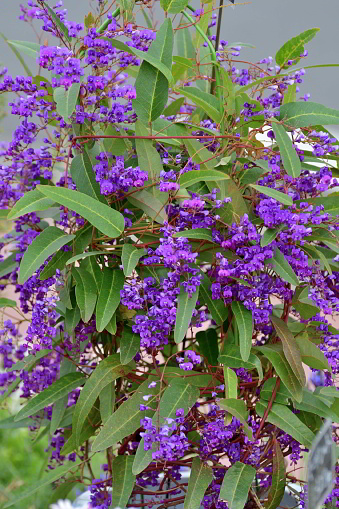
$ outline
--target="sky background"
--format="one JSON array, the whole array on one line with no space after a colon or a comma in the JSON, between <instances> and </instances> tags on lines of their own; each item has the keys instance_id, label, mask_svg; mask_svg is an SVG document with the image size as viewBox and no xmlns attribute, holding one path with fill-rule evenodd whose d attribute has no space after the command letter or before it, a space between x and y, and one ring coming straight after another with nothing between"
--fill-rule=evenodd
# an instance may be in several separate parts
<instances>
[{"instance_id":1,"label":"sky background","mask_svg":"<svg viewBox=\"0 0 339 509\"><path fill-rule=\"evenodd\" d=\"M317 27L321 30L312 41L306 46L310 55L303 61L303 65L312 65L330 63L339 63L339 32L338 28L339 10L339 0L253 0L246 5L239 4L234 7L226 0L228 7L224 9L221 37L230 42L240 42L254 44L255 49L244 48L241 53L240 59L256 62L262 58L275 55L276 51L289 39L310 28ZM339 95L338 91L339 77L339 67L308 70L301 88L302 96L306 93L311 93L310 101L319 102L329 107L339 109ZM20 4L27 5L26 0L0 0L1 9L0 24L0 31L9 39L37 41L35 35L31 28L28 24L18 20L20 12ZM68 9L68 19L79 22L83 21L85 15L97 4L96 0L64 0L64 8ZM23 74L21 65L4 41L0 39L0 62L8 67L11 75ZM0 137L7 140L18 121L9 114L2 126L3 132ZM34 60L25 55L26 62L34 68ZM46 33L51 45L55 43L55 39ZM191 4L198 7L198 2L194 0ZM7 102L11 100L10 94L7 94ZM53 1L49 0L49 4L54 5Z\"/></svg>"}]
</instances>

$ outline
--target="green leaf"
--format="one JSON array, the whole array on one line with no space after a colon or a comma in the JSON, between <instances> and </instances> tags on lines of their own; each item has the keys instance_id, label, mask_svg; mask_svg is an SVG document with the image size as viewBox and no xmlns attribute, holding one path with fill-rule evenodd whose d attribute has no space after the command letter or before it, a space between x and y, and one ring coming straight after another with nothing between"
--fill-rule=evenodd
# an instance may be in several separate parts
<instances>
[{"instance_id":1,"label":"green leaf","mask_svg":"<svg viewBox=\"0 0 339 509\"><path fill-rule=\"evenodd\" d=\"M28 247L21 261L18 282L20 284L24 284L45 261L52 254L66 244L76 236L72 235L67 235L61 230L53 226L49 226L38 235Z\"/></svg>"},{"instance_id":2,"label":"green leaf","mask_svg":"<svg viewBox=\"0 0 339 509\"><path fill-rule=\"evenodd\" d=\"M98 402L97 399L89 414L85 419L77 444L76 438L74 433L72 433L66 443L63 447L61 451L61 455L66 455L71 453L74 451L87 440L93 436L96 432L101 421L100 411L99 413L98 408Z\"/></svg>"},{"instance_id":3,"label":"green leaf","mask_svg":"<svg viewBox=\"0 0 339 509\"><path fill-rule=\"evenodd\" d=\"M272 394L275 388L277 379L276 377L271 377L265 382L260 391L260 399L266 401L270 401L272 397ZM291 396L291 395L287 388L280 381L279 389L276 394L274 402L282 404L287 405Z\"/></svg>"},{"instance_id":4,"label":"green leaf","mask_svg":"<svg viewBox=\"0 0 339 509\"><path fill-rule=\"evenodd\" d=\"M17 305L16 301L12 300L13 299L4 298L0 298L0 308L11 307L17 307Z\"/></svg>"},{"instance_id":5,"label":"green leaf","mask_svg":"<svg viewBox=\"0 0 339 509\"><path fill-rule=\"evenodd\" d=\"M117 211L85 194L66 188L46 186L39 185L38 188L43 194L70 209L73 210L83 217L104 234L112 238L119 237L124 230L124 216Z\"/></svg>"},{"instance_id":6,"label":"green leaf","mask_svg":"<svg viewBox=\"0 0 339 509\"><path fill-rule=\"evenodd\" d=\"M53 403L75 389L84 384L85 380L82 373L70 373L62 377L55 381L55 382L29 401L18 413L15 418L15 422L34 415L45 407Z\"/></svg>"},{"instance_id":7,"label":"green leaf","mask_svg":"<svg viewBox=\"0 0 339 509\"><path fill-rule=\"evenodd\" d=\"M101 286L96 308L96 321L97 329L99 332L103 331L109 322L120 303L120 292L123 288L125 279L123 274L120 270L104 267Z\"/></svg>"},{"instance_id":8,"label":"green leaf","mask_svg":"<svg viewBox=\"0 0 339 509\"><path fill-rule=\"evenodd\" d=\"M53 435L59 426L64 416L67 407L68 401L68 393L57 401L56 401L53 406L52 416L49 431L50 435ZM77 368L76 364L66 357L64 357L61 362L59 375L61 379L70 373L75 373Z\"/></svg>"},{"instance_id":9,"label":"green leaf","mask_svg":"<svg viewBox=\"0 0 339 509\"><path fill-rule=\"evenodd\" d=\"M112 497L111 508L120 507L126 507L132 492L135 482L136 477L132 471L132 467L134 459L134 456L119 455L114 458L112 466Z\"/></svg>"},{"instance_id":10,"label":"green leaf","mask_svg":"<svg viewBox=\"0 0 339 509\"><path fill-rule=\"evenodd\" d=\"M241 356L244 361L248 361L250 354L252 345L253 323L252 312L245 307L242 303L238 302L232 302L232 311L237 325L239 337L240 349Z\"/></svg>"},{"instance_id":11,"label":"green leaf","mask_svg":"<svg viewBox=\"0 0 339 509\"><path fill-rule=\"evenodd\" d=\"M133 205L139 209L143 210L150 218L158 223L163 224L167 219L167 215L163 203L153 196L150 192L145 190L141 190L128 197L128 201Z\"/></svg>"},{"instance_id":12,"label":"green leaf","mask_svg":"<svg viewBox=\"0 0 339 509\"><path fill-rule=\"evenodd\" d=\"M25 193L9 212L7 219L15 219L31 212L40 211L48 209L54 205L54 200L51 200L44 195L36 189L35 189Z\"/></svg>"},{"instance_id":13,"label":"green leaf","mask_svg":"<svg viewBox=\"0 0 339 509\"><path fill-rule=\"evenodd\" d=\"M115 335L116 335L117 329L117 313L114 313L114 314L108 324L106 325L105 330L107 330L110 334Z\"/></svg>"},{"instance_id":14,"label":"green leaf","mask_svg":"<svg viewBox=\"0 0 339 509\"><path fill-rule=\"evenodd\" d=\"M115 156L119 155L123 155L128 149L129 145L127 139L120 138L120 133L114 125L109 124L104 133L105 136L119 136L118 138L109 138L103 139L103 143L105 151L111 153Z\"/></svg>"},{"instance_id":15,"label":"green leaf","mask_svg":"<svg viewBox=\"0 0 339 509\"><path fill-rule=\"evenodd\" d=\"M189 86L178 89L177 92L191 100L195 104L201 108L215 123L219 124L221 121L223 114L224 113L219 111L219 102L216 97L208 93L204 92L197 88Z\"/></svg>"},{"instance_id":16,"label":"green leaf","mask_svg":"<svg viewBox=\"0 0 339 509\"><path fill-rule=\"evenodd\" d=\"M189 0L160 0L160 4L163 10L171 14L176 14L180 13L183 9L185 9L189 2Z\"/></svg>"},{"instance_id":17,"label":"green leaf","mask_svg":"<svg viewBox=\"0 0 339 509\"><path fill-rule=\"evenodd\" d=\"M303 397L302 402L295 404L296 409L312 413L326 419L330 419L334 422L337 422L338 417L326 403L317 395L305 388L304 387L303 393Z\"/></svg>"},{"instance_id":18,"label":"green leaf","mask_svg":"<svg viewBox=\"0 0 339 509\"><path fill-rule=\"evenodd\" d=\"M154 387L148 387L151 380L145 380L137 389L132 396L123 402L119 407L109 418L100 431L92 446L92 451L94 452L104 450L133 433L140 427L140 419L146 417L152 417L155 411L153 410L140 411L140 404L145 404L144 395L151 395L155 397L159 391L159 384ZM148 399L147 406L151 406L152 402Z\"/></svg>"},{"instance_id":19,"label":"green leaf","mask_svg":"<svg viewBox=\"0 0 339 509\"><path fill-rule=\"evenodd\" d=\"M201 240L206 240L212 242L213 242L212 233L212 232L206 229L202 228L197 228L195 229L182 231L174 233L173 237L176 238L180 238L180 237L196 239Z\"/></svg>"},{"instance_id":20,"label":"green leaf","mask_svg":"<svg viewBox=\"0 0 339 509\"><path fill-rule=\"evenodd\" d=\"M92 256L107 255L111 254L108 252L110 251L92 251L90 252L82 253L74 256L68 260L67 261L65 264L65 265L69 265L79 260L85 259Z\"/></svg>"},{"instance_id":21,"label":"green leaf","mask_svg":"<svg viewBox=\"0 0 339 509\"><path fill-rule=\"evenodd\" d=\"M255 476L256 472L255 468L237 461L227 471L223 480L220 491L220 499L227 501L229 509L243 509L247 500L249 491Z\"/></svg>"},{"instance_id":22,"label":"green leaf","mask_svg":"<svg viewBox=\"0 0 339 509\"><path fill-rule=\"evenodd\" d=\"M99 395L100 407L100 412L101 420L104 425L110 417L114 413L115 397L115 383L113 382L107 386L101 391Z\"/></svg>"},{"instance_id":23,"label":"green leaf","mask_svg":"<svg viewBox=\"0 0 339 509\"><path fill-rule=\"evenodd\" d=\"M121 334L120 345L120 360L123 365L127 364L133 359L136 354L140 349L140 336L138 333L134 333L131 328L125 326Z\"/></svg>"},{"instance_id":24,"label":"green leaf","mask_svg":"<svg viewBox=\"0 0 339 509\"><path fill-rule=\"evenodd\" d=\"M290 138L286 132L283 126L279 124L274 122L272 124L272 128L276 137L285 170L286 170L287 174L295 178L299 177L301 172L301 162L294 147Z\"/></svg>"},{"instance_id":25,"label":"green leaf","mask_svg":"<svg viewBox=\"0 0 339 509\"><path fill-rule=\"evenodd\" d=\"M15 270L19 263L15 261L16 255L16 253L13 253L6 258L2 261L0 263L0 278L2 278L8 274L9 274Z\"/></svg>"},{"instance_id":26,"label":"green leaf","mask_svg":"<svg viewBox=\"0 0 339 509\"><path fill-rule=\"evenodd\" d=\"M136 139L135 141L138 160L138 164L143 170L148 172L149 183L157 184L160 180L160 174L163 170L163 166L160 155L153 145L153 140L141 139ZM168 197L167 193L161 192L154 184L149 191L163 206L168 201ZM145 125L142 124L140 120L138 120L135 125L135 132L136 136L149 136L150 132Z\"/></svg>"},{"instance_id":27,"label":"green leaf","mask_svg":"<svg viewBox=\"0 0 339 509\"><path fill-rule=\"evenodd\" d=\"M286 479L285 462L279 443L274 436L273 441L273 460L272 481L271 486L268 493L268 499L264 506L267 509L277 509L281 502L285 492Z\"/></svg>"},{"instance_id":28,"label":"green leaf","mask_svg":"<svg viewBox=\"0 0 339 509\"><path fill-rule=\"evenodd\" d=\"M201 502L205 494L206 490L212 481L213 479L213 472L211 468L201 461L199 457L194 457L192 463L191 472L188 485L184 503L184 509L199 509L201 506Z\"/></svg>"},{"instance_id":29,"label":"green leaf","mask_svg":"<svg viewBox=\"0 0 339 509\"><path fill-rule=\"evenodd\" d=\"M63 87L54 88L53 97L56 104L56 109L60 116L61 115L66 123L69 123L69 118L75 110L79 94L80 88L80 83L73 83L67 90Z\"/></svg>"},{"instance_id":30,"label":"green leaf","mask_svg":"<svg viewBox=\"0 0 339 509\"><path fill-rule=\"evenodd\" d=\"M200 392L198 388L191 385L184 380L173 380L168 388L167 387L160 401L160 403L156 413L153 418L153 425L160 426L167 422L165 418L175 418L177 409L182 408L185 415L196 402L200 395ZM137 475L145 469L152 460L152 450L146 451L144 449L144 439L142 439L139 444L135 457L133 465L133 473Z\"/></svg>"},{"instance_id":31,"label":"green leaf","mask_svg":"<svg viewBox=\"0 0 339 509\"><path fill-rule=\"evenodd\" d=\"M293 201L291 197L286 194L283 193L274 189L270 188L260 185L250 184L250 186L259 192L276 200L283 204L290 206L293 205Z\"/></svg>"},{"instance_id":32,"label":"green leaf","mask_svg":"<svg viewBox=\"0 0 339 509\"><path fill-rule=\"evenodd\" d=\"M231 369L225 366L224 367L223 369L224 373L225 395L227 399L231 398L232 399L237 399L237 385L238 381L236 373Z\"/></svg>"},{"instance_id":33,"label":"green leaf","mask_svg":"<svg viewBox=\"0 0 339 509\"><path fill-rule=\"evenodd\" d=\"M294 84L289 85L287 90L284 95L283 104L286 104L292 102L296 102L296 89L297 83L292 83Z\"/></svg>"},{"instance_id":34,"label":"green leaf","mask_svg":"<svg viewBox=\"0 0 339 509\"><path fill-rule=\"evenodd\" d=\"M305 200L300 200L296 202L297 206L301 203L299 202L305 201L310 204L314 205L315 207L320 205L324 206L325 213L326 212L330 214L334 217L339 214L339 203L338 196L334 194L333 195L323 196L316 198L308 198Z\"/></svg>"},{"instance_id":35,"label":"green leaf","mask_svg":"<svg viewBox=\"0 0 339 509\"><path fill-rule=\"evenodd\" d=\"M255 355L251 353L247 361L243 361L240 352L240 348L235 345L229 345L226 343L223 350L219 356L219 362L230 368L238 368L242 367L251 370L256 369L259 376L259 380L263 380L263 373L261 363L259 359Z\"/></svg>"},{"instance_id":36,"label":"green leaf","mask_svg":"<svg viewBox=\"0 0 339 509\"><path fill-rule=\"evenodd\" d=\"M215 181L217 182L231 178L225 173L223 173L217 170L213 170L207 169L209 170L202 170L190 171L185 173L181 175L179 182L181 188L185 188L202 181L206 182L211 181Z\"/></svg>"},{"instance_id":37,"label":"green leaf","mask_svg":"<svg viewBox=\"0 0 339 509\"><path fill-rule=\"evenodd\" d=\"M42 488L56 481L73 469L77 469L78 465L77 463L66 464L66 465L59 466L54 469L49 471L44 477L20 492L8 502L5 504L4 509L13 505L37 492Z\"/></svg>"},{"instance_id":38,"label":"green leaf","mask_svg":"<svg viewBox=\"0 0 339 509\"><path fill-rule=\"evenodd\" d=\"M174 339L177 344L181 342L185 337L191 321L193 312L195 308L199 293L199 288L190 296L181 285L180 292L177 298L178 302L176 318L174 333Z\"/></svg>"},{"instance_id":39,"label":"green leaf","mask_svg":"<svg viewBox=\"0 0 339 509\"><path fill-rule=\"evenodd\" d=\"M60 32L61 36L65 38L67 42L71 43L73 39L69 37L68 28L62 23L60 19L50 6L44 1L42 2L44 7L48 12L49 17L51 18Z\"/></svg>"},{"instance_id":40,"label":"green leaf","mask_svg":"<svg viewBox=\"0 0 339 509\"><path fill-rule=\"evenodd\" d=\"M8 367L5 372L18 371L24 370L28 372L35 366L39 359L51 354L53 352L49 349L45 349L39 351L34 354L36 355L30 354L26 356L25 356L23 360L17 362L9 368Z\"/></svg>"},{"instance_id":41,"label":"green leaf","mask_svg":"<svg viewBox=\"0 0 339 509\"><path fill-rule=\"evenodd\" d=\"M169 104L165 109L163 113L166 117L178 114L182 105L183 105L185 101L184 97L180 97L182 98L177 99Z\"/></svg>"},{"instance_id":42,"label":"green leaf","mask_svg":"<svg viewBox=\"0 0 339 509\"><path fill-rule=\"evenodd\" d=\"M261 247L265 247L273 242L275 239L279 234L285 227L285 225L281 225L280 227L273 229L266 229L262 237L261 236L261 241L260 243Z\"/></svg>"},{"instance_id":43,"label":"green leaf","mask_svg":"<svg viewBox=\"0 0 339 509\"><path fill-rule=\"evenodd\" d=\"M299 312L300 316L304 319L309 319L318 313L320 313L320 308L315 305L314 301L308 298L308 295L310 290L309 286L304 287L299 286L296 289L292 299L292 304L295 309Z\"/></svg>"},{"instance_id":44,"label":"green leaf","mask_svg":"<svg viewBox=\"0 0 339 509\"><path fill-rule=\"evenodd\" d=\"M68 334L72 335L76 326L79 324L81 316L80 310L78 306L76 305L75 307L70 309L66 307L65 320L65 330Z\"/></svg>"},{"instance_id":45,"label":"green leaf","mask_svg":"<svg viewBox=\"0 0 339 509\"><path fill-rule=\"evenodd\" d=\"M295 339L292 333L288 328L287 324L279 318L271 315L271 321L277 334L280 339L282 343L284 353L287 360L290 366L299 382L301 386L306 386L306 377L304 369L302 365L302 361L299 348L298 347Z\"/></svg>"},{"instance_id":46,"label":"green leaf","mask_svg":"<svg viewBox=\"0 0 339 509\"><path fill-rule=\"evenodd\" d=\"M273 403L272 407L267 417L266 421L276 426L290 435L301 444L305 445L308 449L311 447L314 437L313 432L303 423L297 417L287 406L276 403ZM257 400L256 407L256 411L259 416L263 417L267 405Z\"/></svg>"},{"instance_id":47,"label":"green leaf","mask_svg":"<svg viewBox=\"0 0 339 509\"><path fill-rule=\"evenodd\" d=\"M287 65L288 60L293 60L300 61L300 56L304 51L304 45L313 39L313 38L320 29L318 28L312 28L302 33L286 42L278 51L275 56L276 62L282 68Z\"/></svg>"},{"instance_id":48,"label":"green leaf","mask_svg":"<svg viewBox=\"0 0 339 509\"><path fill-rule=\"evenodd\" d=\"M76 281L75 293L76 295L76 300L80 311L81 317L84 323L88 323L92 316L94 311L97 299L96 284L94 279L92 275L86 270L82 267L74 268L73 266L72 273Z\"/></svg>"},{"instance_id":49,"label":"green leaf","mask_svg":"<svg viewBox=\"0 0 339 509\"><path fill-rule=\"evenodd\" d=\"M220 67L223 89L224 102L226 103L226 107L225 107L227 114L231 114L231 115L235 113L235 85L232 80L227 70L221 67Z\"/></svg>"},{"instance_id":50,"label":"green leaf","mask_svg":"<svg viewBox=\"0 0 339 509\"><path fill-rule=\"evenodd\" d=\"M183 380L193 386L201 388L208 386L218 385L217 379L212 375L208 373L202 373L198 371L190 370L184 371L176 367L169 366L165 367L158 367L158 372L154 370L150 372L152 376L159 377L161 372L161 378L165 380L169 384L178 380Z\"/></svg>"},{"instance_id":51,"label":"green leaf","mask_svg":"<svg viewBox=\"0 0 339 509\"><path fill-rule=\"evenodd\" d=\"M100 292L101 285L102 281L102 271L101 267L97 264L97 259L93 257L87 257L81 262L81 266L83 267L90 272L93 277L95 281L98 293Z\"/></svg>"},{"instance_id":52,"label":"green leaf","mask_svg":"<svg viewBox=\"0 0 339 509\"><path fill-rule=\"evenodd\" d=\"M85 147L82 153L73 158L70 169L71 174L72 178L76 185L77 190L82 193L91 197L96 200L98 200L102 203L107 204L107 203L103 195L100 194L100 186L96 181L95 176L90 158Z\"/></svg>"},{"instance_id":53,"label":"green leaf","mask_svg":"<svg viewBox=\"0 0 339 509\"><path fill-rule=\"evenodd\" d=\"M145 255L145 250L140 248L135 247L135 245L129 244L124 244L122 250L122 254L121 259L123 267L123 271L126 277L130 276L133 272L137 265L141 257Z\"/></svg>"},{"instance_id":54,"label":"green leaf","mask_svg":"<svg viewBox=\"0 0 339 509\"><path fill-rule=\"evenodd\" d=\"M40 52L40 45L36 43L28 41L8 40L7 42L8 44L17 48L22 52L36 59L38 56Z\"/></svg>"},{"instance_id":55,"label":"green leaf","mask_svg":"<svg viewBox=\"0 0 339 509\"><path fill-rule=\"evenodd\" d=\"M329 108L318 103L300 101L302 102L291 102L280 107L280 115L277 119L292 127L306 127L320 124L321 125L325 124L339 125L339 111L334 109Z\"/></svg>"},{"instance_id":56,"label":"green leaf","mask_svg":"<svg viewBox=\"0 0 339 509\"><path fill-rule=\"evenodd\" d=\"M19 61L23 67L27 75L33 77L33 75L32 73L26 64L20 53L16 48L14 45L10 45L8 40L3 33L0 33L0 34L3 39L9 46Z\"/></svg>"},{"instance_id":57,"label":"green leaf","mask_svg":"<svg viewBox=\"0 0 339 509\"><path fill-rule=\"evenodd\" d=\"M303 385L299 381L284 354L283 348L281 344L274 344L272 345L266 345L261 347L257 347L256 350L261 353L270 361L274 368L277 374L290 393L295 400L299 402L302 400L302 393Z\"/></svg>"},{"instance_id":58,"label":"green leaf","mask_svg":"<svg viewBox=\"0 0 339 509\"><path fill-rule=\"evenodd\" d=\"M253 433L250 427L247 422L248 414L247 408L245 403L243 400L231 398L225 399L220 399L218 404L221 408L229 413L238 419L244 428L244 432L249 439L249 440L253 440Z\"/></svg>"},{"instance_id":59,"label":"green leaf","mask_svg":"<svg viewBox=\"0 0 339 509\"><path fill-rule=\"evenodd\" d=\"M289 283L294 286L299 286L299 280L297 276L293 270L291 266L281 251L275 246L275 251L274 256L270 259L265 260L264 265L271 265L277 274L285 281Z\"/></svg>"},{"instance_id":60,"label":"green leaf","mask_svg":"<svg viewBox=\"0 0 339 509\"><path fill-rule=\"evenodd\" d=\"M147 53L140 51L143 61L135 81L136 97L132 102L139 119L146 124L153 121L161 115L166 105L168 97L168 83L173 79L170 70L172 64L173 32L171 20L167 18L158 30L156 39L151 45ZM133 53L140 55L138 51Z\"/></svg>"},{"instance_id":61,"label":"green leaf","mask_svg":"<svg viewBox=\"0 0 339 509\"><path fill-rule=\"evenodd\" d=\"M228 308L224 304L224 303L221 299L213 300L212 297L211 287L212 283L206 274L201 271L200 274L204 277L201 281L199 295L201 300L207 305L208 309L217 325L221 325L225 321L228 316Z\"/></svg>"},{"instance_id":62,"label":"green leaf","mask_svg":"<svg viewBox=\"0 0 339 509\"><path fill-rule=\"evenodd\" d=\"M207 330L197 332L196 337L196 341L197 339L199 345L198 350L207 360L212 367L212 371L215 371L218 361L218 356L219 352L218 347L218 337L215 329L210 328Z\"/></svg>"},{"instance_id":63,"label":"green leaf","mask_svg":"<svg viewBox=\"0 0 339 509\"><path fill-rule=\"evenodd\" d=\"M120 362L118 353L103 359L90 376L83 388L77 401L73 415L72 427L72 431L75 437L76 445L80 445L80 434L85 421L90 411L99 395L104 388L118 378L127 375L130 371L132 367L123 366Z\"/></svg>"},{"instance_id":64,"label":"green leaf","mask_svg":"<svg viewBox=\"0 0 339 509\"><path fill-rule=\"evenodd\" d=\"M331 371L331 367L329 364L327 359L324 354L320 348L306 338L300 336L296 336L295 340L300 352L301 356L302 362L315 369L321 370L325 369Z\"/></svg>"}]
</instances>

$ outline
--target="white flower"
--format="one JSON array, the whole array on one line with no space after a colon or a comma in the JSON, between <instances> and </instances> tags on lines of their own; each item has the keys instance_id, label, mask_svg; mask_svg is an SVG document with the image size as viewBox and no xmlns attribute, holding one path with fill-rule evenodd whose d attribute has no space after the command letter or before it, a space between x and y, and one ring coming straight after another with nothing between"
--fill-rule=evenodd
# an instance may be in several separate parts
<instances>
[{"instance_id":1,"label":"white flower","mask_svg":"<svg viewBox=\"0 0 339 509\"><path fill-rule=\"evenodd\" d=\"M68 500L57 500L59 501L55 504L50 505L50 509L73 509L73 507L70 501Z\"/></svg>"}]
</instances>

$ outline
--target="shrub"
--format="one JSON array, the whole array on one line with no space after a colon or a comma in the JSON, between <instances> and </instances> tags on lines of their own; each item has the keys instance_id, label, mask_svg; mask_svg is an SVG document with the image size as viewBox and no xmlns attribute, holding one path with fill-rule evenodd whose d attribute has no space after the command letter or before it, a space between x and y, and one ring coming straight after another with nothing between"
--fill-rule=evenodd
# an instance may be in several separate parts
<instances>
[{"instance_id":1,"label":"shrub","mask_svg":"<svg viewBox=\"0 0 339 509\"><path fill-rule=\"evenodd\" d=\"M288 481L301 481L301 506L305 504L304 484L293 467L309 448L324 418L339 421L338 393L334 385L338 370L338 333L331 321L338 311L339 296L337 167L339 143L322 124L339 124L339 112L298 96L304 75L305 45L319 29L310 29L285 43L272 61L271 56L240 70L236 67L241 48L211 35L217 20L211 2L195 12L185 0L160 2L165 15L156 31L148 14L150 5L126 0L111 14L109 2L99 1L83 23L68 21L60 2L53 8L41 0L21 8L23 22L40 21L51 42L41 45L14 40L8 42L15 51L35 57L39 73L25 66L27 75L13 78L3 69L0 91L12 94L11 113L19 118L11 142L2 149L1 217L14 221L13 231L2 238L1 287L14 286L18 301L1 298L4 315L1 344L4 371L1 375L2 401L17 390L25 403L18 413L1 422L0 426L40 428L49 436L47 475L8 501L12 505L52 482L64 497L73 486L89 488L93 507L157 506L163 508L184 502L185 509L203 508L277 508ZM307 390L303 363L311 367L316 391ZM147 29L136 25L135 12L141 7ZM101 475L91 468L98 454L103 464ZM182 481L183 466L192 469L188 484ZM337 493L336 488L326 500L331 504ZM28 327L23 335L18 327L26 323ZM333 441L339 439L334 426Z\"/></svg>"}]
</instances>

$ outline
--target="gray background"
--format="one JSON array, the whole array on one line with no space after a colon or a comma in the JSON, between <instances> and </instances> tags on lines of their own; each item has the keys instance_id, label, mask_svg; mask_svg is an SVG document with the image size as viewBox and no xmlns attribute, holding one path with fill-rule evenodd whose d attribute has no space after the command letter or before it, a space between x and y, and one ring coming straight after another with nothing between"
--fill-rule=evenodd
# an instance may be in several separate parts
<instances>
[{"instance_id":1,"label":"gray background","mask_svg":"<svg viewBox=\"0 0 339 509\"><path fill-rule=\"evenodd\" d=\"M241 52L239 59L255 62L269 55L273 57L282 44L299 33L310 28L319 27L320 31L312 41L306 46L309 51L309 56L303 60L303 65L311 65L329 63L339 63L339 31L338 27L339 11L339 0L253 0L247 5L237 5L233 8L228 1L224 0L228 7L224 9L221 37L231 42L240 42L255 44L255 49L244 48ZM300 90L302 94L311 93L310 101L319 102L333 108L339 109L339 96L338 92L339 68L333 68L309 69ZM26 40L36 41L36 37L28 24L18 20L20 3L26 5L26 0L0 0L1 11L0 24L0 29L9 39ZM68 8L68 19L81 22L89 11L91 6L97 5L96 0L64 0L64 8ZM4 41L0 39L0 62L6 65L13 76L24 73L22 67ZM3 124L1 138L8 140L11 136L11 132L17 123L17 119L9 115ZM30 57L24 56L26 62L33 67L34 63ZM45 33L51 44L55 44L56 39ZM9 93L6 98L7 102L12 99ZM50 0L48 4L53 5L57 2ZM194 1L192 5L198 6L198 2Z\"/></svg>"}]
</instances>

